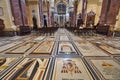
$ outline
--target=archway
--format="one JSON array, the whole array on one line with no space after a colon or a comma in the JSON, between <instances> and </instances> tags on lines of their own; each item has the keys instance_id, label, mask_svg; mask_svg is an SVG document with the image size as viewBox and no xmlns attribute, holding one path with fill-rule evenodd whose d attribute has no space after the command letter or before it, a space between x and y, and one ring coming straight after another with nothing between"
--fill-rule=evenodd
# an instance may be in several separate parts
<instances>
[{"instance_id":1,"label":"archway","mask_svg":"<svg viewBox=\"0 0 120 80\"><path fill-rule=\"evenodd\" d=\"M62 3L59 3L57 6L57 10L58 18L58 22L61 28L62 27L63 27L66 21L66 12L67 8L66 4Z\"/></svg>"}]
</instances>

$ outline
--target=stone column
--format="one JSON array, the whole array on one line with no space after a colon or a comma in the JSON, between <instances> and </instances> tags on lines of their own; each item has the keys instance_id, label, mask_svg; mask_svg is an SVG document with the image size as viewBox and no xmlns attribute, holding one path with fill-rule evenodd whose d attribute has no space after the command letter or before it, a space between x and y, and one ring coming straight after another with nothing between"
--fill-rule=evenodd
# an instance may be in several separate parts
<instances>
[{"instance_id":1,"label":"stone column","mask_svg":"<svg viewBox=\"0 0 120 80\"><path fill-rule=\"evenodd\" d=\"M77 20L77 11L78 5L78 1L75 1L74 6L74 26L76 26Z\"/></svg>"},{"instance_id":2,"label":"stone column","mask_svg":"<svg viewBox=\"0 0 120 80\"><path fill-rule=\"evenodd\" d=\"M70 22L70 26L73 27L74 21L74 12L69 12L69 16L71 16L69 18Z\"/></svg>"},{"instance_id":3,"label":"stone column","mask_svg":"<svg viewBox=\"0 0 120 80\"><path fill-rule=\"evenodd\" d=\"M102 25L106 24L107 18L107 14L109 10L110 4L110 0L103 0L102 5L101 13L100 20L100 24ZM109 4L109 5L108 6L108 4Z\"/></svg>"},{"instance_id":4,"label":"stone column","mask_svg":"<svg viewBox=\"0 0 120 80\"><path fill-rule=\"evenodd\" d=\"M39 0L39 8L40 20L41 23L40 24L43 28L44 23L43 12L43 1L41 0Z\"/></svg>"},{"instance_id":5,"label":"stone column","mask_svg":"<svg viewBox=\"0 0 120 80\"><path fill-rule=\"evenodd\" d=\"M54 22L54 12L51 12L51 24L53 28Z\"/></svg>"},{"instance_id":6,"label":"stone column","mask_svg":"<svg viewBox=\"0 0 120 80\"><path fill-rule=\"evenodd\" d=\"M88 1L84 0L82 2L82 17L84 23L86 18L87 12L87 2Z\"/></svg>"},{"instance_id":7,"label":"stone column","mask_svg":"<svg viewBox=\"0 0 120 80\"><path fill-rule=\"evenodd\" d=\"M26 4L25 0L19 0L20 9L22 21L22 23L24 26L28 25L27 15L26 10Z\"/></svg>"},{"instance_id":8,"label":"stone column","mask_svg":"<svg viewBox=\"0 0 120 80\"><path fill-rule=\"evenodd\" d=\"M11 6L12 16L13 14L14 20L14 24L18 26L21 25L22 25L22 19L21 15L22 17L20 9L19 0L10 0Z\"/></svg>"},{"instance_id":9,"label":"stone column","mask_svg":"<svg viewBox=\"0 0 120 80\"><path fill-rule=\"evenodd\" d=\"M116 21L116 17L119 11L120 5L120 0L103 0L101 13L100 20L100 24L102 25L107 24L111 25L115 25Z\"/></svg>"},{"instance_id":10,"label":"stone column","mask_svg":"<svg viewBox=\"0 0 120 80\"><path fill-rule=\"evenodd\" d=\"M116 21L116 16L118 15L120 6L120 0L111 0L111 2L108 14L107 15L107 22L106 23L111 25L115 25Z\"/></svg>"},{"instance_id":11,"label":"stone column","mask_svg":"<svg viewBox=\"0 0 120 80\"><path fill-rule=\"evenodd\" d=\"M50 12L50 4L48 0L47 2L47 9L48 21L48 27L52 26L51 25L51 21Z\"/></svg>"},{"instance_id":12,"label":"stone column","mask_svg":"<svg viewBox=\"0 0 120 80\"><path fill-rule=\"evenodd\" d=\"M15 25L28 25L27 15L26 10L26 4L25 0L11 0L11 5L13 17L14 17L14 21Z\"/></svg>"}]
</instances>

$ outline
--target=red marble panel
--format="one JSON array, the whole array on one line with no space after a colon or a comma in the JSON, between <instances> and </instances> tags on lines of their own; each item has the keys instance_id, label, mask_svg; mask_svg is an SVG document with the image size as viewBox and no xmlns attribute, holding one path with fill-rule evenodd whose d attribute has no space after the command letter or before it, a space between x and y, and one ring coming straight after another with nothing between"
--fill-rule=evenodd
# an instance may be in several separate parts
<instances>
[{"instance_id":1,"label":"red marble panel","mask_svg":"<svg viewBox=\"0 0 120 80\"><path fill-rule=\"evenodd\" d=\"M108 13L107 20L107 24L114 25L116 22L116 17L119 11L120 4L120 0L111 0L110 8Z\"/></svg>"},{"instance_id":2,"label":"red marble panel","mask_svg":"<svg viewBox=\"0 0 120 80\"><path fill-rule=\"evenodd\" d=\"M54 23L54 12L51 12L51 24L53 27Z\"/></svg>"},{"instance_id":3,"label":"red marble panel","mask_svg":"<svg viewBox=\"0 0 120 80\"><path fill-rule=\"evenodd\" d=\"M114 25L116 22L116 17L119 11L120 5L120 0L110 0L112 1L107 0L103 0L102 8L101 13L100 20L100 24L103 24L101 25L105 24Z\"/></svg>"},{"instance_id":4,"label":"red marble panel","mask_svg":"<svg viewBox=\"0 0 120 80\"><path fill-rule=\"evenodd\" d=\"M100 24L102 24L102 25L106 23L106 17L107 19L106 15L107 11L108 0L103 0L101 12L100 20Z\"/></svg>"},{"instance_id":5,"label":"red marble panel","mask_svg":"<svg viewBox=\"0 0 120 80\"><path fill-rule=\"evenodd\" d=\"M16 25L22 25L21 10L20 12L19 0L10 0L11 4L11 8L14 19L15 26Z\"/></svg>"},{"instance_id":6,"label":"red marble panel","mask_svg":"<svg viewBox=\"0 0 120 80\"><path fill-rule=\"evenodd\" d=\"M85 0L83 0L82 5L82 18L84 22L85 20L85 19L87 11L87 1Z\"/></svg>"},{"instance_id":7,"label":"red marble panel","mask_svg":"<svg viewBox=\"0 0 120 80\"><path fill-rule=\"evenodd\" d=\"M47 2L47 9L48 21L48 25L49 27L51 22L50 15L50 4L51 3Z\"/></svg>"},{"instance_id":8,"label":"red marble panel","mask_svg":"<svg viewBox=\"0 0 120 80\"><path fill-rule=\"evenodd\" d=\"M39 0L39 8L40 20L42 26L44 23L44 22L43 19L44 21L43 16L43 6L42 8L43 5L42 0Z\"/></svg>"},{"instance_id":9,"label":"red marble panel","mask_svg":"<svg viewBox=\"0 0 120 80\"><path fill-rule=\"evenodd\" d=\"M23 23L23 25L28 25L28 23L26 11L26 5L25 0L21 0L20 5L21 3L21 11Z\"/></svg>"},{"instance_id":10,"label":"red marble panel","mask_svg":"<svg viewBox=\"0 0 120 80\"><path fill-rule=\"evenodd\" d=\"M74 22L74 12L71 12L69 13L70 17L70 25L73 26Z\"/></svg>"},{"instance_id":11,"label":"red marble panel","mask_svg":"<svg viewBox=\"0 0 120 80\"><path fill-rule=\"evenodd\" d=\"M77 12L78 4L76 4L78 3L74 4L74 25L76 25L77 19Z\"/></svg>"}]
</instances>

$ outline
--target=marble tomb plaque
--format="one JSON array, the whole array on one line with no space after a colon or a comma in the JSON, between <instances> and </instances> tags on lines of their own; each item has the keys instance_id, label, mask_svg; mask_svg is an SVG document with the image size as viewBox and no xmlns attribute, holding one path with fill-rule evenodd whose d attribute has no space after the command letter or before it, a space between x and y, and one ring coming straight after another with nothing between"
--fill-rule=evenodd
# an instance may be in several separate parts
<instances>
[{"instance_id":1,"label":"marble tomb plaque","mask_svg":"<svg viewBox=\"0 0 120 80\"><path fill-rule=\"evenodd\" d=\"M116 41L105 41L103 42L109 45L117 48L120 49L120 42Z\"/></svg>"},{"instance_id":2,"label":"marble tomb plaque","mask_svg":"<svg viewBox=\"0 0 120 80\"><path fill-rule=\"evenodd\" d=\"M1 52L8 49L21 43L23 42L21 41L15 41L17 42L10 43L0 47L0 52Z\"/></svg>"},{"instance_id":3,"label":"marble tomb plaque","mask_svg":"<svg viewBox=\"0 0 120 80\"><path fill-rule=\"evenodd\" d=\"M10 66L17 61L18 58L8 58L0 57L0 74Z\"/></svg>"},{"instance_id":4,"label":"marble tomb plaque","mask_svg":"<svg viewBox=\"0 0 120 80\"><path fill-rule=\"evenodd\" d=\"M4 80L42 80L46 77L43 76L47 74L45 74L49 66L50 59L46 59L34 58L26 58L22 61L13 69L4 77Z\"/></svg>"},{"instance_id":5,"label":"marble tomb plaque","mask_svg":"<svg viewBox=\"0 0 120 80\"><path fill-rule=\"evenodd\" d=\"M55 63L55 65L53 73L52 80L93 80L91 76L86 67L81 59L77 58L56 58Z\"/></svg>"},{"instance_id":6,"label":"marble tomb plaque","mask_svg":"<svg viewBox=\"0 0 120 80\"><path fill-rule=\"evenodd\" d=\"M55 36L50 36L46 39L48 40L52 40L51 41L55 40Z\"/></svg>"},{"instance_id":7,"label":"marble tomb plaque","mask_svg":"<svg viewBox=\"0 0 120 80\"><path fill-rule=\"evenodd\" d=\"M98 44L98 46L102 49L106 51L112 55L120 55L120 49L115 48L107 45L105 44Z\"/></svg>"},{"instance_id":8,"label":"marble tomb plaque","mask_svg":"<svg viewBox=\"0 0 120 80\"><path fill-rule=\"evenodd\" d=\"M94 45L86 41L75 41L75 43L81 53L85 56L108 56L105 52L98 48Z\"/></svg>"},{"instance_id":9,"label":"marble tomb plaque","mask_svg":"<svg viewBox=\"0 0 120 80\"><path fill-rule=\"evenodd\" d=\"M69 41L68 37L67 36L61 35L60 38L61 41Z\"/></svg>"},{"instance_id":10,"label":"marble tomb plaque","mask_svg":"<svg viewBox=\"0 0 120 80\"><path fill-rule=\"evenodd\" d=\"M50 54L52 51L54 44L54 42L52 41L44 41L44 42L40 44L37 48L38 49L36 49L32 52L36 54L42 53L43 54Z\"/></svg>"},{"instance_id":11,"label":"marble tomb plaque","mask_svg":"<svg viewBox=\"0 0 120 80\"><path fill-rule=\"evenodd\" d=\"M9 52L6 53L8 54L23 54L33 47L35 44L34 42L29 42L27 43L26 43L14 49L9 51Z\"/></svg>"},{"instance_id":12,"label":"marble tomb plaque","mask_svg":"<svg viewBox=\"0 0 120 80\"><path fill-rule=\"evenodd\" d=\"M45 38L45 36L40 36L36 38L33 40L39 41Z\"/></svg>"},{"instance_id":13,"label":"marble tomb plaque","mask_svg":"<svg viewBox=\"0 0 120 80\"><path fill-rule=\"evenodd\" d=\"M74 48L70 42L59 42L59 51L58 49L59 53L63 53L67 54L74 53L76 52Z\"/></svg>"},{"instance_id":14,"label":"marble tomb plaque","mask_svg":"<svg viewBox=\"0 0 120 80\"><path fill-rule=\"evenodd\" d=\"M104 58L106 57L100 58L95 58L91 57L93 58L87 58L87 60L88 62L97 74L99 76L100 80L120 80L120 63L117 61L110 58Z\"/></svg>"}]
</instances>

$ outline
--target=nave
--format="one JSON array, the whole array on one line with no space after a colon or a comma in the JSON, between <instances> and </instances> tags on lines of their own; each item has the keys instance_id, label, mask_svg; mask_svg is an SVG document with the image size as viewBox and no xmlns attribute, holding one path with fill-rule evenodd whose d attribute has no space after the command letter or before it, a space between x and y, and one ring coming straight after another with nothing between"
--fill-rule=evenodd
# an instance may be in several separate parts
<instances>
[{"instance_id":1,"label":"nave","mask_svg":"<svg viewBox=\"0 0 120 80\"><path fill-rule=\"evenodd\" d=\"M59 28L51 35L47 34L41 35L38 33L33 32L32 34L24 36L4 37L0 38L0 76L1 80L120 80L120 37L109 37L97 34L92 35L80 35L78 36L68 30L64 28Z\"/></svg>"}]
</instances>

